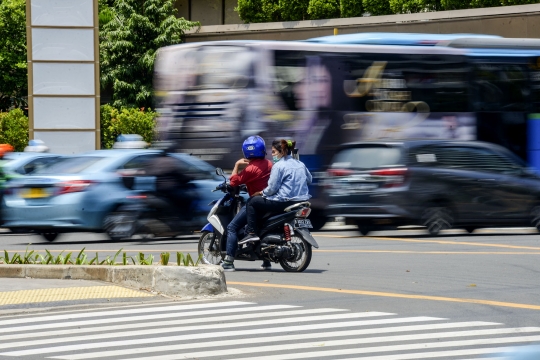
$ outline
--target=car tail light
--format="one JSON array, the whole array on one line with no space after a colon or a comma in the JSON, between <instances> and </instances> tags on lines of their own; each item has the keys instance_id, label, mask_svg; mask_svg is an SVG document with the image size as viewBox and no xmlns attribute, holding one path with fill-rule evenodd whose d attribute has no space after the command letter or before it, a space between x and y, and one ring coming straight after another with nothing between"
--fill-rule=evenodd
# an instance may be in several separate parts
<instances>
[{"instance_id":1,"label":"car tail light","mask_svg":"<svg viewBox=\"0 0 540 360\"><path fill-rule=\"evenodd\" d=\"M72 180L74 181L69 181L59 184L60 189L57 193L57 195L79 192L86 190L90 185L94 183L93 181L87 180Z\"/></svg>"},{"instance_id":2,"label":"car tail light","mask_svg":"<svg viewBox=\"0 0 540 360\"><path fill-rule=\"evenodd\" d=\"M387 168L383 169L373 170L369 172L370 175L383 177L385 182L381 187L384 188L388 188L402 186L405 181L408 172L408 168Z\"/></svg>"},{"instance_id":3,"label":"car tail light","mask_svg":"<svg viewBox=\"0 0 540 360\"><path fill-rule=\"evenodd\" d=\"M310 215L311 211L311 208L303 207L305 208L303 208L296 212L295 216L298 218L306 218Z\"/></svg>"},{"instance_id":4,"label":"car tail light","mask_svg":"<svg viewBox=\"0 0 540 360\"><path fill-rule=\"evenodd\" d=\"M330 177L335 177L348 176L353 174L353 172L352 170L344 169L329 169L327 172Z\"/></svg>"}]
</instances>

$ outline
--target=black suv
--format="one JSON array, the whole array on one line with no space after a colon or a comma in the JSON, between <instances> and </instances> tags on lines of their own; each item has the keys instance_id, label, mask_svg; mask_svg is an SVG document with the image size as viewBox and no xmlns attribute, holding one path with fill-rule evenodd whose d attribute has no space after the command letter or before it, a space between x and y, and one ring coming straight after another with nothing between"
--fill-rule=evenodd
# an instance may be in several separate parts
<instances>
[{"instance_id":1,"label":"black suv","mask_svg":"<svg viewBox=\"0 0 540 360\"><path fill-rule=\"evenodd\" d=\"M362 234L377 230L390 229L405 225L424 225L432 235L436 235L441 230L459 226L470 232L479 227L524 226L536 226L540 231L540 178L518 157L506 149L494 144L472 141L416 141L361 142L343 145L335 156L323 182L325 197L328 202L327 215L331 217L345 217L348 224L356 224Z\"/></svg>"}]
</instances>

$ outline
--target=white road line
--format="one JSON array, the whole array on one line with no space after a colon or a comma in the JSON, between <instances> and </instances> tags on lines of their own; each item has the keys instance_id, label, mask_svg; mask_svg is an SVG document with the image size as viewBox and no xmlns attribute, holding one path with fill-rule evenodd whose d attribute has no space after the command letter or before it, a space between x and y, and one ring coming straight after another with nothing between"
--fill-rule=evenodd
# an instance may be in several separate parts
<instances>
[{"instance_id":1,"label":"white road line","mask_svg":"<svg viewBox=\"0 0 540 360\"><path fill-rule=\"evenodd\" d=\"M324 329L339 328L358 326L383 325L428 321L434 321L447 320L442 318L420 317L413 317L409 318L401 318L370 320L341 322L335 323L324 323L304 325L297 325L285 327L262 328L258 328L243 330L231 330L231 324L227 324L228 330L208 333L202 333L183 335L179 335L154 338L112 341L97 343L84 343L28 350L21 350L3 353L0 353L0 355L19 356L59 352L76 351L100 348L110 348L126 346L139 346L143 344L151 344L183 341L201 339L240 336L248 336L256 334L264 334L305 331ZM186 327L183 331L212 330L216 330L214 325L213 329L208 326L201 326L199 327ZM492 323L482 323L477 326L484 326L494 324ZM260 322L253 322L252 325L256 325Z\"/></svg>"},{"instance_id":2,"label":"white road line","mask_svg":"<svg viewBox=\"0 0 540 360\"><path fill-rule=\"evenodd\" d=\"M73 329L53 331L47 331L24 333L25 338L50 337L64 335L73 335L94 332L109 332L125 330L127 326L130 330L141 328L158 327L163 328L173 326L184 326L189 324L211 322L216 323L220 321L231 321L258 318L300 315L309 315L348 311L341 309L310 309L283 311L268 312L267 310L271 310L280 309L281 305L273 305L269 306L262 306L250 307L248 311L260 311L261 313L256 315L250 314L205 317L192 319L184 319L165 321L152 321L151 323L143 322L134 322L141 320L133 319L131 324L127 325L116 325L113 319L102 319L98 321L92 321L86 324L82 324L79 326L109 323L112 325L102 326L82 327L78 329ZM20 339L22 334L14 334L10 335L0 336L0 341L12 340L16 340ZM231 310L244 310L245 308L227 309L231 313L239 312ZM200 315L213 314L213 312L200 311ZM61 327L62 324L51 324L55 327ZM178 317L173 314L169 317ZM22 331L18 327L16 331ZM67 326L74 326L70 324Z\"/></svg>"},{"instance_id":3,"label":"white road line","mask_svg":"<svg viewBox=\"0 0 540 360\"><path fill-rule=\"evenodd\" d=\"M394 355L389 355L369 357L341 359L344 360L413 360L425 358L450 357L468 355L475 355L499 353L506 351L508 347L498 347L494 348L482 348L463 350L452 350L432 352L413 353ZM479 358L463 359L464 360L509 360L508 357L483 357Z\"/></svg>"},{"instance_id":4,"label":"white road line","mask_svg":"<svg viewBox=\"0 0 540 360\"><path fill-rule=\"evenodd\" d=\"M313 352L281 354L266 356L261 356L246 358L240 360L289 360L296 359L315 358L327 356L331 357L354 354L365 354L377 352L389 352L413 350L425 350L448 347L457 347L504 344L540 341L540 335L528 336L504 338L495 338L441 342L419 343L400 345L389 345L373 347L348 349L339 349ZM145 357L145 360L168 360L198 358L213 356L226 356L262 352L274 352L277 346L263 346L212 352L185 353L181 355L169 355L150 357ZM306 349L317 347L322 347L321 343L309 342L311 343L287 344L280 344L279 351ZM338 346L357 345L362 343L367 339L347 339L349 340L330 341L324 342L324 347L329 346ZM362 358L354 358L365 360L363 356ZM387 360L388 356L383 358Z\"/></svg>"},{"instance_id":5,"label":"white road line","mask_svg":"<svg viewBox=\"0 0 540 360\"><path fill-rule=\"evenodd\" d=\"M230 302L197 304L187 305L175 305L159 307L152 307L137 309L131 309L111 311L105 311L89 312L47 316L37 316L25 318L0 321L0 327L3 327L7 325L19 325L23 323L30 323L56 321L63 320L87 318L103 316L111 320L110 316L127 315L131 315L139 313L153 313L167 311L179 311L197 309L213 308L239 306L253 305L257 303L247 302L232 301Z\"/></svg>"},{"instance_id":6,"label":"white road line","mask_svg":"<svg viewBox=\"0 0 540 360\"><path fill-rule=\"evenodd\" d=\"M193 343L155 347L150 347L134 349L127 349L96 353L77 354L55 357L56 359L71 360L90 359L94 358L121 357L127 355L147 353L151 352L183 350L197 348L205 348L224 346L230 346L232 342L236 346L246 344L280 342L288 342L298 340L337 337L371 335L381 333L376 329L362 329L360 330L350 330L330 332L326 331L319 333L308 333L292 335L284 335L269 337L235 339L235 341L227 340ZM374 342L381 342L404 341L440 338L493 335L510 334L516 334L530 332L540 332L540 328L536 327L530 328L509 328L501 329L471 330L450 332L404 335L370 338Z\"/></svg>"},{"instance_id":7,"label":"white road line","mask_svg":"<svg viewBox=\"0 0 540 360\"><path fill-rule=\"evenodd\" d=\"M185 312L177 312L137 316L123 317L119 319L112 319L106 318L89 320L66 322L62 321L62 328L77 327L115 322L129 322L131 323L120 325L115 325L115 330L126 328L132 329L138 327L177 325L193 323L214 321L216 317L204 318L191 318L197 316L219 314L230 314L242 312L267 311L270 310L284 310L292 308L298 308L298 306L278 305L269 305L267 306L260 306L219 309ZM42 324L8 328L10 333L16 332L41 330L58 328L58 323L50 323L46 324ZM49 331L34 333L27 335L34 337L70 334L74 332L82 332L85 328L54 331ZM14 335L0 336L0 341L16 339L20 339L21 334L12 334ZM153 320L166 319L168 318L182 318L174 321L165 321L159 322L155 321L151 324L145 323L140 321L147 320ZM247 318L261 315L247 314L227 317L227 320L233 320L236 318ZM348 310L336 309L316 309L319 313L326 312L342 312ZM94 328L87 328L86 331L91 332L102 331L97 329L107 330L107 327ZM308 314L314 311L314 308L309 310L301 310ZM273 312L269 314L279 316L281 312ZM281 314L287 313L282 311Z\"/></svg>"}]
</instances>

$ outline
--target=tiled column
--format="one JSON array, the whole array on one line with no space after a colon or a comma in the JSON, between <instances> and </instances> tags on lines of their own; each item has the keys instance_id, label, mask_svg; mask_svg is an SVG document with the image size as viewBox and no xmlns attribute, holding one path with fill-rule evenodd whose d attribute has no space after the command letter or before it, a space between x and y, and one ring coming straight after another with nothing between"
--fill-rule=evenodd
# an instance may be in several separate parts
<instances>
[{"instance_id":1,"label":"tiled column","mask_svg":"<svg viewBox=\"0 0 540 360\"><path fill-rule=\"evenodd\" d=\"M71 154L100 148L100 133L99 110L100 101L99 76L98 0L27 0L27 34L29 95L28 93L30 139L41 139L54 153Z\"/></svg>"}]
</instances>

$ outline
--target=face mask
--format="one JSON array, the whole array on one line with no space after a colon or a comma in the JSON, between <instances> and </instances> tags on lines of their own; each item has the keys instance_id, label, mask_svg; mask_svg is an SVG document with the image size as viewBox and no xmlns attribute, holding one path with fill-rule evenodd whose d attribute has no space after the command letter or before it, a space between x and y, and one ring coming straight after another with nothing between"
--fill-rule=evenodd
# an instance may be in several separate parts
<instances>
[{"instance_id":1,"label":"face mask","mask_svg":"<svg viewBox=\"0 0 540 360\"><path fill-rule=\"evenodd\" d=\"M278 156L273 156L273 163L277 163L280 159Z\"/></svg>"}]
</instances>

